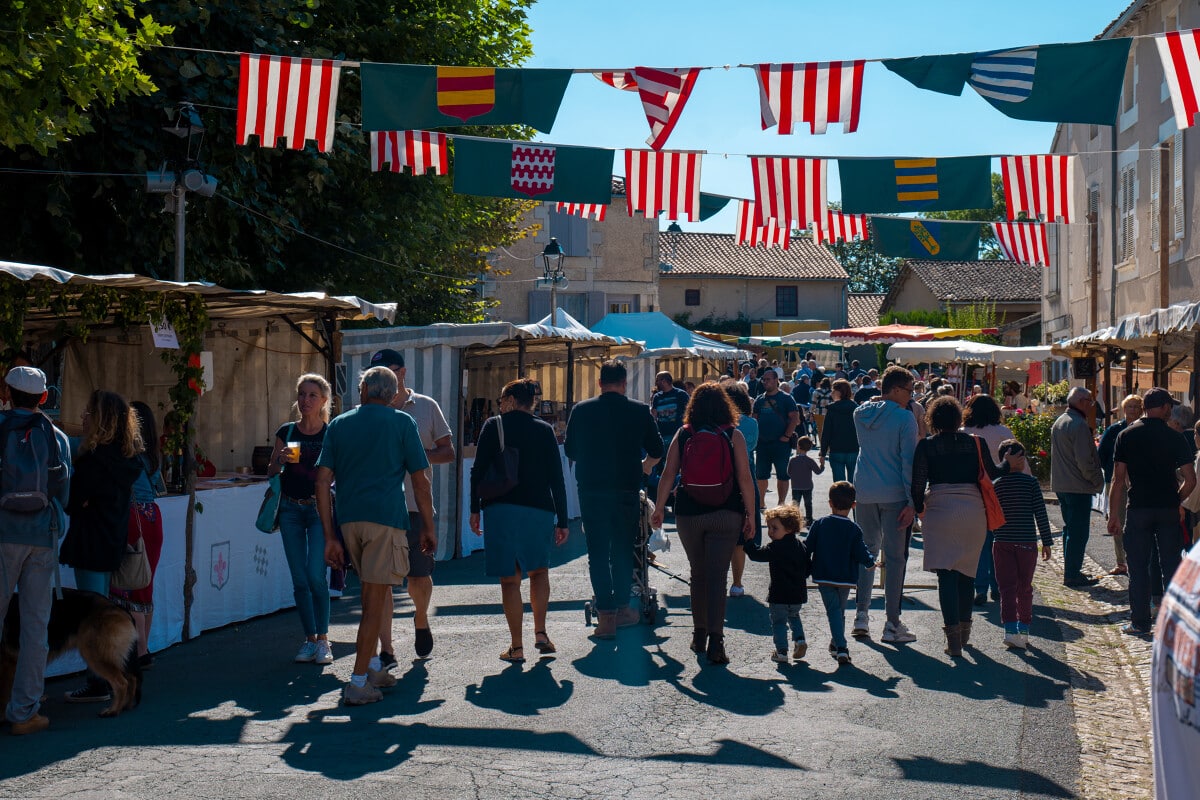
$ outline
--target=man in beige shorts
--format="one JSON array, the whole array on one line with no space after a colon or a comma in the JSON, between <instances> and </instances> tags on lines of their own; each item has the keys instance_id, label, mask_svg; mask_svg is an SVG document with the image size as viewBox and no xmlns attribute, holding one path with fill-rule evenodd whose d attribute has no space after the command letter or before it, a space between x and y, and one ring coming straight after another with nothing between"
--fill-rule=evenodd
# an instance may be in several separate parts
<instances>
[{"instance_id":1,"label":"man in beige shorts","mask_svg":"<svg viewBox=\"0 0 1200 800\"><path fill-rule=\"evenodd\" d=\"M359 386L361 406L330 421L317 467L316 496L326 544L326 561L332 565L342 564L347 553L358 574L362 585L362 610L356 644L356 656L350 683L344 688L343 701L348 705L361 705L382 700L380 688L395 685L396 678L383 669L375 650L381 625L392 612L391 586L402 581L409 571L408 518L403 479L410 474L421 521L420 549L430 555L437 545L433 525L431 484L427 470L429 464L413 417L389 406L399 389L395 374L385 367L374 367L363 373ZM336 478L338 489L338 515L346 552L338 541L332 518L331 486Z\"/></svg>"}]
</instances>

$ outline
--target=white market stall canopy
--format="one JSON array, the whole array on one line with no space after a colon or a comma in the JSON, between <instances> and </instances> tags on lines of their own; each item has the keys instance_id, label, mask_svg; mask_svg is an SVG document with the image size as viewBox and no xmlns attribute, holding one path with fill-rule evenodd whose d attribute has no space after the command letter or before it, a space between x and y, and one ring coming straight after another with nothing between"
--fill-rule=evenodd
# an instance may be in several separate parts
<instances>
[{"instance_id":1,"label":"white market stall canopy","mask_svg":"<svg viewBox=\"0 0 1200 800\"><path fill-rule=\"evenodd\" d=\"M832 339L829 330L798 331L778 337L754 336L739 338L739 342L763 347L778 348L825 350L842 350L842 344Z\"/></svg>"},{"instance_id":2,"label":"white market stall canopy","mask_svg":"<svg viewBox=\"0 0 1200 800\"><path fill-rule=\"evenodd\" d=\"M888 348L887 355L889 360L907 364L924 363L945 363L961 361L1005 367L1025 368L1030 364L1051 359L1061 360L1060 356L1053 355L1051 346L1017 347L1008 347L963 340L942 340L936 341L897 343Z\"/></svg>"},{"instance_id":3,"label":"white market stall canopy","mask_svg":"<svg viewBox=\"0 0 1200 800\"><path fill-rule=\"evenodd\" d=\"M707 338L677 324L661 312L609 313L592 328L593 332L609 336L633 340L643 343L646 349L642 358L660 358L676 356L691 356L714 359L735 359L746 358L751 355L733 345Z\"/></svg>"},{"instance_id":4,"label":"white market stall canopy","mask_svg":"<svg viewBox=\"0 0 1200 800\"><path fill-rule=\"evenodd\" d=\"M353 296L333 296L320 292L292 293L278 293L261 290L231 290L206 282L184 282L162 281L134 274L98 275L79 275L55 268L0 261L0 274L22 281L35 282L49 282L79 288L95 285L116 289L134 289L152 293L187 293L201 295L205 300L210 320L250 319L276 315L280 316L332 312L342 319L376 319L387 322L394 321L397 307L396 303L372 303ZM27 329L55 328L62 318L48 309L28 308L25 319Z\"/></svg>"},{"instance_id":5,"label":"white market stall canopy","mask_svg":"<svg viewBox=\"0 0 1200 800\"><path fill-rule=\"evenodd\" d=\"M1200 302L1184 302L1153 310L1145 314L1131 314L1119 319L1116 325L1103 328L1053 345L1054 354L1068 356L1078 356L1089 355L1088 351L1107 346L1125 349L1151 349L1159 345L1165 351L1190 353L1194 345L1194 333L1200 329Z\"/></svg>"}]
</instances>

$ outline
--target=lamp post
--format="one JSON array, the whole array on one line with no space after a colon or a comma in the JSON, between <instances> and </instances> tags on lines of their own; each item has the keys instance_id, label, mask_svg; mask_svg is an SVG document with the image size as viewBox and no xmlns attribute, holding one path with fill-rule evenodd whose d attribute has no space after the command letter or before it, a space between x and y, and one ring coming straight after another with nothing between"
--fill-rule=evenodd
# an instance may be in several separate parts
<instances>
[{"instance_id":1,"label":"lamp post","mask_svg":"<svg viewBox=\"0 0 1200 800\"><path fill-rule=\"evenodd\" d=\"M551 327L557 326L557 295L559 283L564 280L563 266L565 255L555 237L551 237L550 241L543 250L541 256L543 264L544 274L543 278L550 286Z\"/></svg>"},{"instance_id":2,"label":"lamp post","mask_svg":"<svg viewBox=\"0 0 1200 800\"><path fill-rule=\"evenodd\" d=\"M204 173L198 158L206 128L191 103L183 102L177 107L174 123L163 127L164 131L186 141L185 156L181 162L164 161L158 172L146 172L148 193L160 193L170 195L165 199L164 210L174 212L176 227L176 247L173 280L180 282L185 281L185 250L187 193L192 192L204 197L212 197L218 185L216 179Z\"/></svg>"}]
</instances>

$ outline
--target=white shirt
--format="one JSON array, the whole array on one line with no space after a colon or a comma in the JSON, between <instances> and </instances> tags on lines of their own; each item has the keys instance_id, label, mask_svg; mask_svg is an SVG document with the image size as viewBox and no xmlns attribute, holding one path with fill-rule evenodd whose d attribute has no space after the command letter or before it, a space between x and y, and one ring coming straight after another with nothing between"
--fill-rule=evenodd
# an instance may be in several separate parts
<instances>
[{"instance_id":1,"label":"white shirt","mask_svg":"<svg viewBox=\"0 0 1200 800\"><path fill-rule=\"evenodd\" d=\"M407 389L409 398L400 409L413 417L417 425L423 448L427 451L435 449L437 440L453 434L439 405L433 399ZM408 510L414 512L418 510L415 501L415 494L410 475L405 475L405 496ZM432 481L432 466L426 470Z\"/></svg>"}]
</instances>

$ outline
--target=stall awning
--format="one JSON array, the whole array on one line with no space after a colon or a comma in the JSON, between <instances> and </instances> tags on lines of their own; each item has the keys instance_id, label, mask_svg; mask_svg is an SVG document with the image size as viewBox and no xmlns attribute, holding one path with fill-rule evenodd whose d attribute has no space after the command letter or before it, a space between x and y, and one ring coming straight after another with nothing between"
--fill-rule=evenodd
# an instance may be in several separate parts
<instances>
[{"instance_id":1,"label":"stall awning","mask_svg":"<svg viewBox=\"0 0 1200 800\"><path fill-rule=\"evenodd\" d=\"M897 343L888 348L887 355L888 359L904 364L929 363L948 363L958 361L1014 368L1026 368L1030 364L1058 357L1053 355L1049 346L1020 347L1008 347L963 340L944 340L938 341Z\"/></svg>"},{"instance_id":2,"label":"stall awning","mask_svg":"<svg viewBox=\"0 0 1200 800\"><path fill-rule=\"evenodd\" d=\"M518 337L533 338L557 338L578 341L626 343L626 339L619 336L610 336L603 332L593 331L582 324L561 308L557 308L556 318L552 324L550 314L536 323L518 326Z\"/></svg>"},{"instance_id":3,"label":"stall awning","mask_svg":"<svg viewBox=\"0 0 1200 800\"><path fill-rule=\"evenodd\" d=\"M896 324L830 330L831 339L842 342L870 342L885 344L901 342L928 341L960 338L965 336L982 335L997 335L998 328L978 328L974 329L952 328L941 328Z\"/></svg>"},{"instance_id":4,"label":"stall awning","mask_svg":"<svg viewBox=\"0 0 1200 800\"><path fill-rule=\"evenodd\" d=\"M333 296L319 292L297 293L276 293L263 290L231 290L206 282L184 282L162 281L134 274L98 275L79 275L55 268L0 261L0 274L17 280L33 282L44 281L80 288L96 285L117 289L135 289L151 293L192 293L204 296L210 320L225 320L331 312L342 319L359 319L372 318L389 322L395 320L396 303L372 303L353 296ZM29 308L25 319L27 330L51 329L57 326L62 317L48 309Z\"/></svg>"},{"instance_id":5,"label":"stall awning","mask_svg":"<svg viewBox=\"0 0 1200 800\"><path fill-rule=\"evenodd\" d=\"M1103 328L1053 345L1055 353L1069 356L1084 355L1089 348L1109 346L1131 349L1154 347L1158 338L1180 339L1179 334L1188 334L1200 330L1200 302L1184 302L1153 310L1144 314L1132 314L1121 318L1115 326ZM1191 342L1174 342L1181 347L1189 347Z\"/></svg>"},{"instance_id":6,"label":"stall awning","mask_svg":"<svg viewBox=\"0 0 1200 800\"><path fill-rule=\"evenodd\" d=\"M796 332L777 337L766 337L762 336L740 337L737 341L742 344L748 344L770 348L781 348L799 350L841 350L842 344L831 339L831 332L826 330Z\"/></svg>"},{"instance_id":7,"label":"stall awning","mask_svg":"<svg viewBox=\"0 0 1200 800\"><path fill-rule=\"evenodd\" d=\"M677 356L692 356L704 358L746 358L750 355L734 345L708 338L681 326L660 312L609 313L591 329L595 332L642 342L647 350L641 356L649 358L659 358Z\"/></svg>"}]
</instances>

